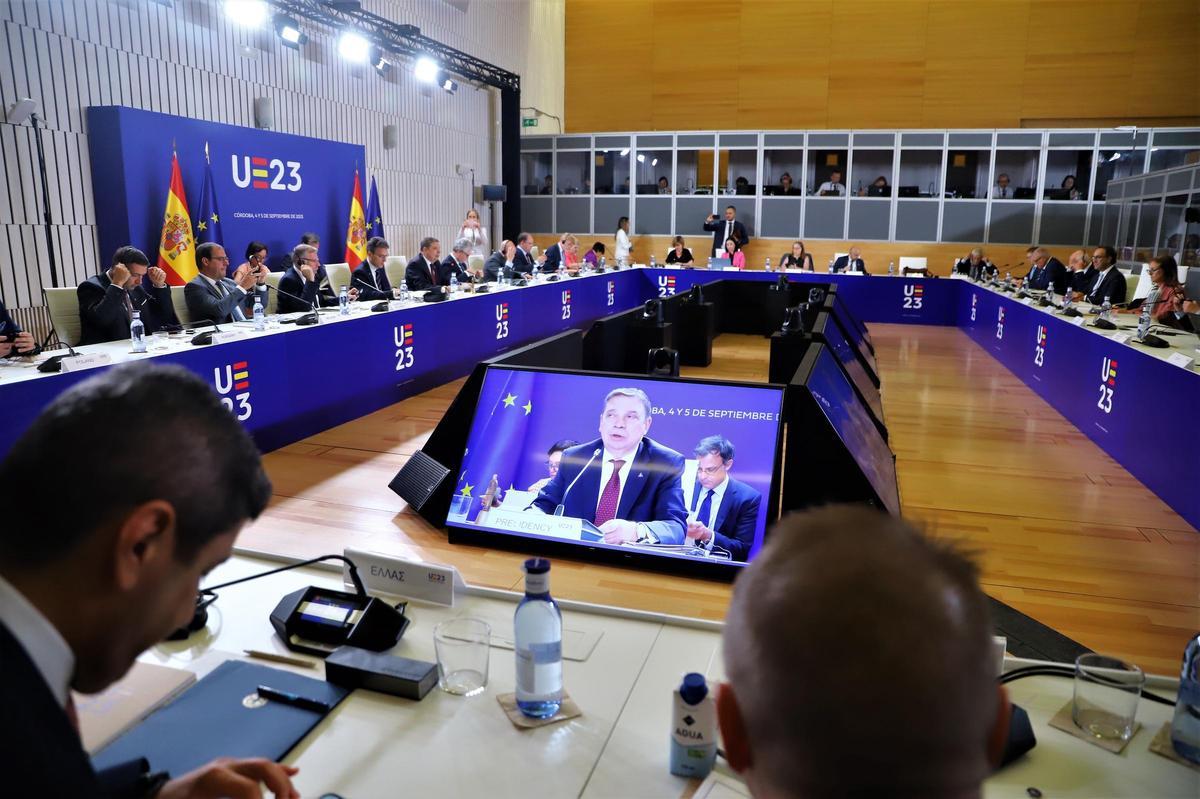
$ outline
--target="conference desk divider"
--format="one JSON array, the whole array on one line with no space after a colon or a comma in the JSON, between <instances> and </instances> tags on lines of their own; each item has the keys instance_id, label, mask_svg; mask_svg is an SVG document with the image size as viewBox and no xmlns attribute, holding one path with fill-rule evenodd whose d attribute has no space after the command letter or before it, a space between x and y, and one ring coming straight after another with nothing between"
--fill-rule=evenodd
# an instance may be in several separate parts
<instances>
[{"instance_id":1,"label":"conference desk divider","mask_svg":"<svg viewBox=\"0 0 1200 799\"><path fill-rule=\"evenodd\" d=\"M210 383L267 452L466 375L476 363L513 348L571 328L587 328L594 320L716 280L778 281L777 273L639 268L531 286L373 314L362 304L349 319L330 314L320 326L293 329L288 324L258 334L245 325L225 326L238 332L233 341L201 347L172 342L162 354L132 355L125 341L80 348L109 353L115 362L153 358L186 366ZM794 272L789 280L838 284L838 298L864 322L958 325L1193 525L1200 528L1200 492L1193 490L1200 465L1200 374L1016 300L962 279L893 277ZM1 455L55 396L92 373L85 371L45 376L26 364L0 364L0 397L7 412L0 438ZM141 411L152 420L153 407Z\"/></svg>"}]
</instances>

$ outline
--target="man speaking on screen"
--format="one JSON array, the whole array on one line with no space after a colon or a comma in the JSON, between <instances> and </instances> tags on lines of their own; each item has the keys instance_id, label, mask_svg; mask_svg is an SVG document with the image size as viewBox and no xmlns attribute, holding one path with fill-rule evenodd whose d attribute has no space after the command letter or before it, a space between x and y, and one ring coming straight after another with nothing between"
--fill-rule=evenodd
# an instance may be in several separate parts
<instances>
[{"instance_id":1,"label":"man speaking on screen","mask_svg":"<svg viewBox=\"0 0 1200 799\"><path fill-rule=\"evenodd\" d=\"M685 460L680 453L659 444L646 436L651 426L651 403L645 392L636 388L615 388L606 395L599 425L600 438L568 449L564 452L558 472L540 492L532 506L550 515L562 504L564 516L581 518L594 523L603 534L605 543L617 545L629 543L683 544L686 531L686 516L680 479Z\"/></svg>"}]
</instances>

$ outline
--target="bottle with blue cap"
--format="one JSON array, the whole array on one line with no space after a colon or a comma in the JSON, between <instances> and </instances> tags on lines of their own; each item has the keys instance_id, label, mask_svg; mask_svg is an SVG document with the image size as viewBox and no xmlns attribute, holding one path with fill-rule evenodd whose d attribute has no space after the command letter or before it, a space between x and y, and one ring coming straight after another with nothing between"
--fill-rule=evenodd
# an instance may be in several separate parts
<instances>
[{"instance_id":1,"label":"bottle with blue cap","mask_svg":"<svg viewBox=\"0 0 1200 799\"><path fill-rule=\"evenodd\" d=\"M549 585L550 560L542 558L532 558L525 561L525 596L518 605L514 617L514 646L516 661L516 704L524 715L534 718L547 718L556 714L560 708L563 694L562 679L562 621L559 606L550 596Z\"/></svg>"},{"instance_id":2,"label":"bottle with blue cap","mask_svg":"<svg viewBox=\"0 0 1200 799\"><path fill-rule=\"evenodd\" d=\"M677 776L704 779L713 768L716 756L718 735L715 704L703 674L689 673L684 676L681 686L674 696L670 758L670 772Z\"/></svg>"}]
</instances>

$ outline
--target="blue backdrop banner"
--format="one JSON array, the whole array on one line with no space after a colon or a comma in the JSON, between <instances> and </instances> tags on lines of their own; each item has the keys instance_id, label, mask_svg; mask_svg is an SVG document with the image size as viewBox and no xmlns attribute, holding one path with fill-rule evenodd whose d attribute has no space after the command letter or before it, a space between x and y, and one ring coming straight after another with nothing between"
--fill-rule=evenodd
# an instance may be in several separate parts
<instances>
[{"instance_id":1,"label":"blue backdrop banner","mask_svg":"<svg viewBox=\"0 0 1200 799\"><path fill-rule=\"evenodd\" d=\"M172 145L177 151L193 223L198 223L204 176L206 142L210 152L213 180L213 208L220 208L219 226L233 266L241 263L247 242L258 239L268 245L270 266L277 271L303 232L314 231L322 238L322 261L341 261L346 221L356 166L366 174L364 146L216 123L116 106L88 107L87 112L89 144L101 263L105 263L118 246L133 244L155 261L170 177Z\"/></svg>"}]
</instances>

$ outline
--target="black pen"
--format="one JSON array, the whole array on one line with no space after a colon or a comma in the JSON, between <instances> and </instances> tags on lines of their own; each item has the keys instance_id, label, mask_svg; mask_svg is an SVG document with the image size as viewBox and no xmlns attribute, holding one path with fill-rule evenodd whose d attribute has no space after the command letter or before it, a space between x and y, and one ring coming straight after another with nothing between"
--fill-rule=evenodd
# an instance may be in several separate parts
<instances>
[{"instance_id":1,"label":"black pen","mask_svg":"<svg viewBox=\"0 0 1200 799\"><path fill-rule=\"evenodd\" d=\"M310 711L322 713L327 713L332 709L328 703L318 700L301 696L297 694L276 689L263 685L258 685L257 693L261 698Z\"/></svg>"}]
</instances>

